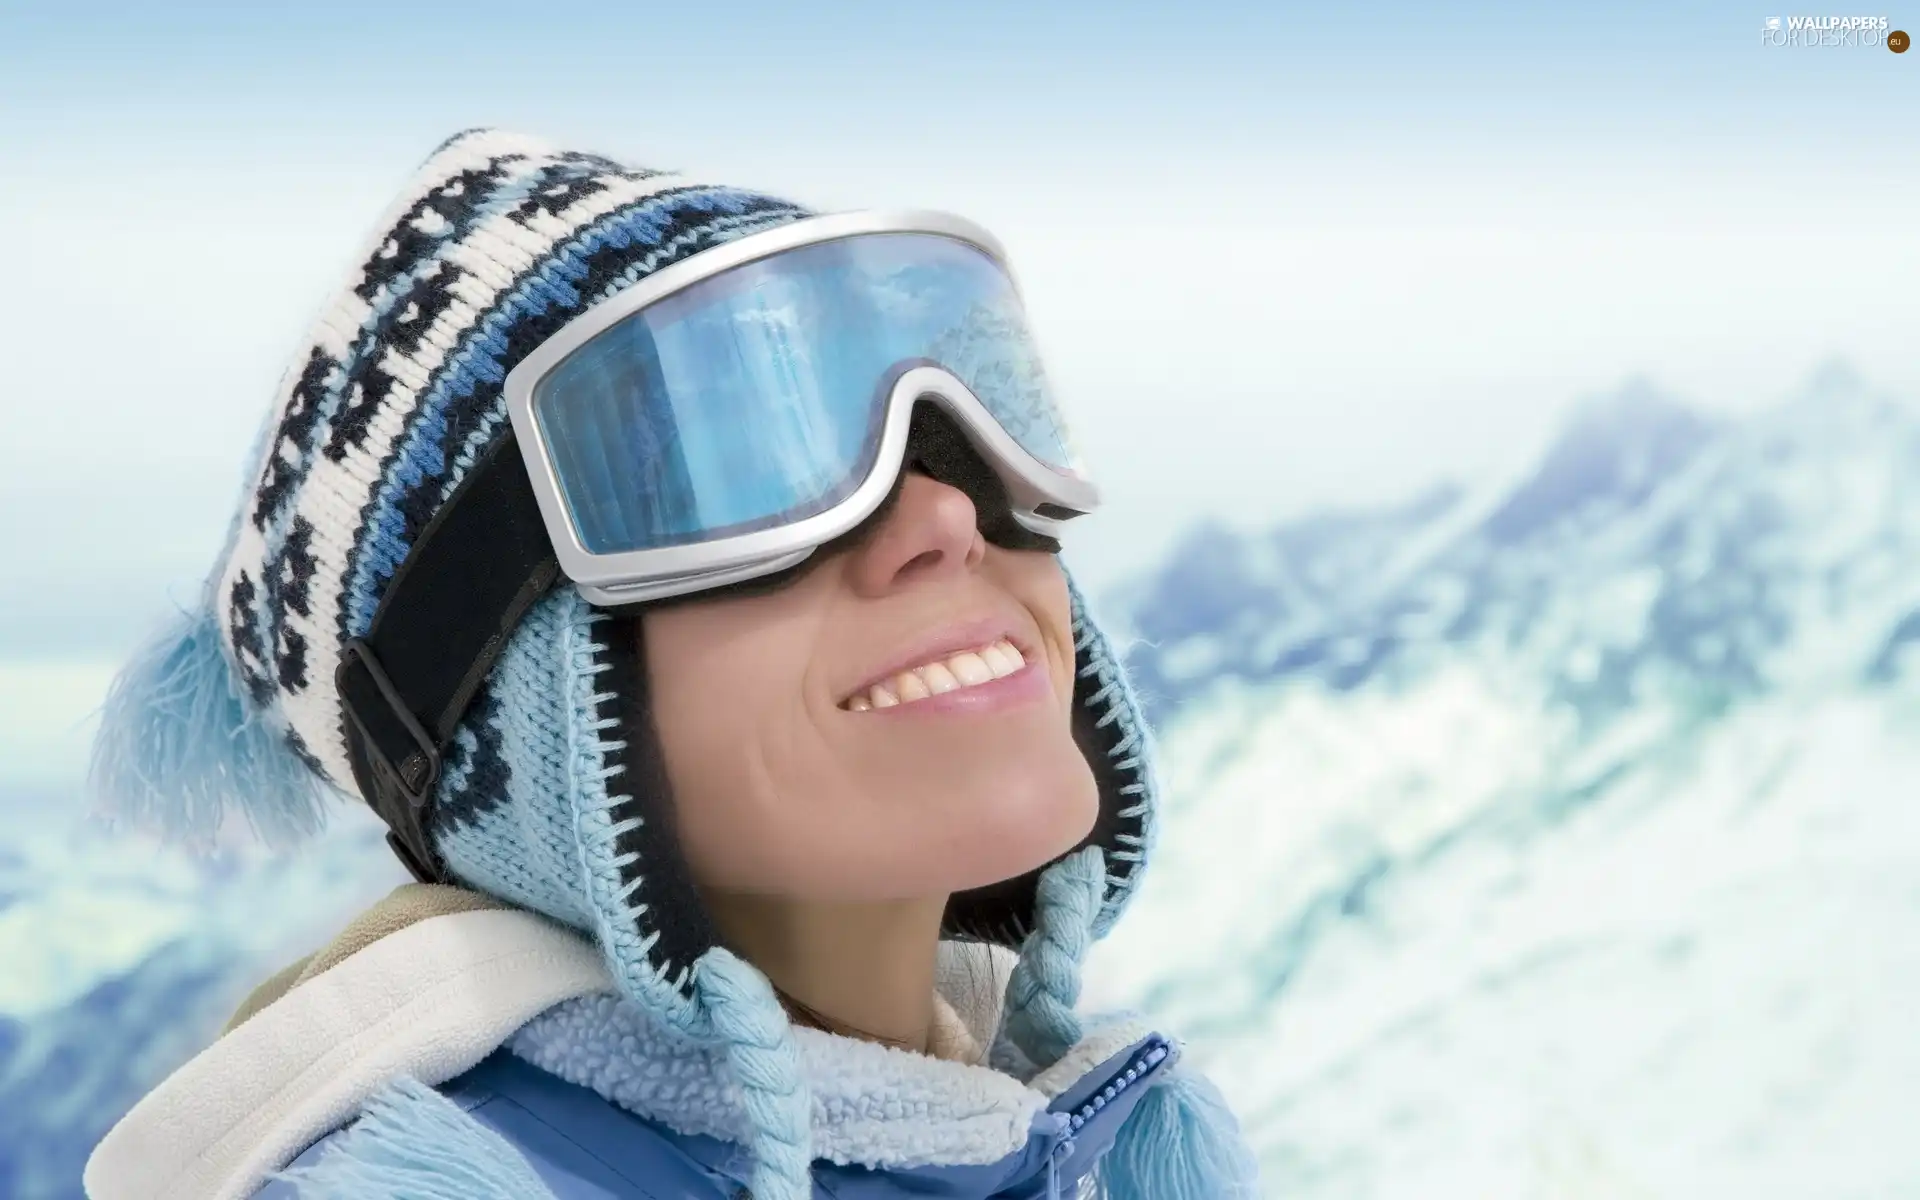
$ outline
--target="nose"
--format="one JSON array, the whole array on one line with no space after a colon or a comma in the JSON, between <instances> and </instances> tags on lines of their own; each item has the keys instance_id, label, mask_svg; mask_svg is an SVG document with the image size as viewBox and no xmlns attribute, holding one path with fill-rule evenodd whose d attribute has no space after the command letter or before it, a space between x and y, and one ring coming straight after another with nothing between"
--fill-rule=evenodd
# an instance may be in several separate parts
<instances>
[{"instance_id":1,"label":"nose","mask_svg":"<svg viewBox=\"0 0 1920 1200\"><path fill-rule=\"evenodd\" d=\"M977 567L985 556L985 541L979 530L975 506L965 492L911 470L901 479L899 495L868 537L853 550L849 565L852 587L863 596L880 596L907 583L963 576Z\"/></svg>"}]
</instances>

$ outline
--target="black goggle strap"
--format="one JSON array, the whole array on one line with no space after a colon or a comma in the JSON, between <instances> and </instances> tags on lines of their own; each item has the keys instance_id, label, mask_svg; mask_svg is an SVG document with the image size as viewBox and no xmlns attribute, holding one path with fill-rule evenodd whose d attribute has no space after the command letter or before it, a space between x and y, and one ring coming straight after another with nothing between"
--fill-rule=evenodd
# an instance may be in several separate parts
<instances>
[{"instance_id":1,"label":"black goggle strap","mask_svg":"<svg viewBox=\"0 0 1920 1200\"><path fill-rule=\"evenodd\" d=\"M345 718L346 739L355 780L370 806L390 829L386 839L417 880L447 883L447 871L430 841L431 808L447 751L460 721L519 621L558 577L558 565L513 433L509 430L492 445L424 529L391 581L366 634L345 644L335 679Z\"/></svg>"}]
</instances>

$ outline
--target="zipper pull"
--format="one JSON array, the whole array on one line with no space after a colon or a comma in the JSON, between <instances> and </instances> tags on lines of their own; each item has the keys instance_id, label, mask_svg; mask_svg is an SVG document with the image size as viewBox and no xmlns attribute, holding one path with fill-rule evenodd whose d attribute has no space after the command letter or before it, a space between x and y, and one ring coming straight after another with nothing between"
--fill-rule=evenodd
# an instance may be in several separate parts
<instances>
[{"instance_id":1,"label":"zipper pull","mask_svg":"<svg viewBox=\"0 0 1920 1200\"><path fill-rule=\"evenodd\" d=\"M1070 1134L1065 1136L1048 1158L1048 1200L1068 1200L1060 1190L1059 1167L1062 1161L1071 1155L1073 1148L1073 1138Z\"/></svg>"}]
</instances>

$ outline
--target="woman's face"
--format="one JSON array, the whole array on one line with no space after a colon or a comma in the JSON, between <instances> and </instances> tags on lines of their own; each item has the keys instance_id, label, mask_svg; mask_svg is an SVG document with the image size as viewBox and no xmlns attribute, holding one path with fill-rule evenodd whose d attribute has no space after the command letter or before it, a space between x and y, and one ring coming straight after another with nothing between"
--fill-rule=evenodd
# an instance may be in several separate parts
<instances>
[{"instance_id":1,"label":"woman's face","mask_svg":"<svg viewBox=\"0 0 1920 1200\"><path fill-rule=\"evenodd\" d=\"M642 625L655 717L674 795L681 840L696 878L707 888L816 900L889 900L949 893L1013 878L1070 850L1091 830L1097 811L1097 787L1070 729L1074 657L1066 579L1053 555L992 547L978 532L975 510L966 493L914 472L903 481L897 502L858 539L777 591L667 606L644 613Z\"/></svg>"}]
</instances>

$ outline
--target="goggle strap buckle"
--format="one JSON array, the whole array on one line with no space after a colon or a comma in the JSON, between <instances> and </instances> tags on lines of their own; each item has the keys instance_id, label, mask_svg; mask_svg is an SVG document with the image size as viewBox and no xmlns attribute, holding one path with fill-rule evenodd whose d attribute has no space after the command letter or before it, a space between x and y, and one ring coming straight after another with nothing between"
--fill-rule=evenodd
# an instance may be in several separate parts
<instances>
[{"instance_id":1,"label":"goggle strap buckle","mask_svg":"<svg viewBox=\"0 0 1920 1200\"><path fill-rule=\"evenodd\" d=\"M336 680L344 713L373 775L367 800L390 829L388 840L415 876L440 874L427 841L424 817L443 768L440 749L399 694L377 655L365 639L357 638L346 642Z\"/></svg>"},{"instance_id":2,"label":"goggle strap buckle","mask_svg":"<svg viewBox=\"0 0 1920 1200\"><path fill-rule=\"evenodd\" d=\"M345 643L335 679L355 782L370 807L389 829L388 842L417 880L442 883L451 880L431 841L432 812L445 758L457 728L522 617L554 583L559 570L514 437L509 429L489 447L418 536L389 583L366 633Z\"/></svg>"}]
</instances>

